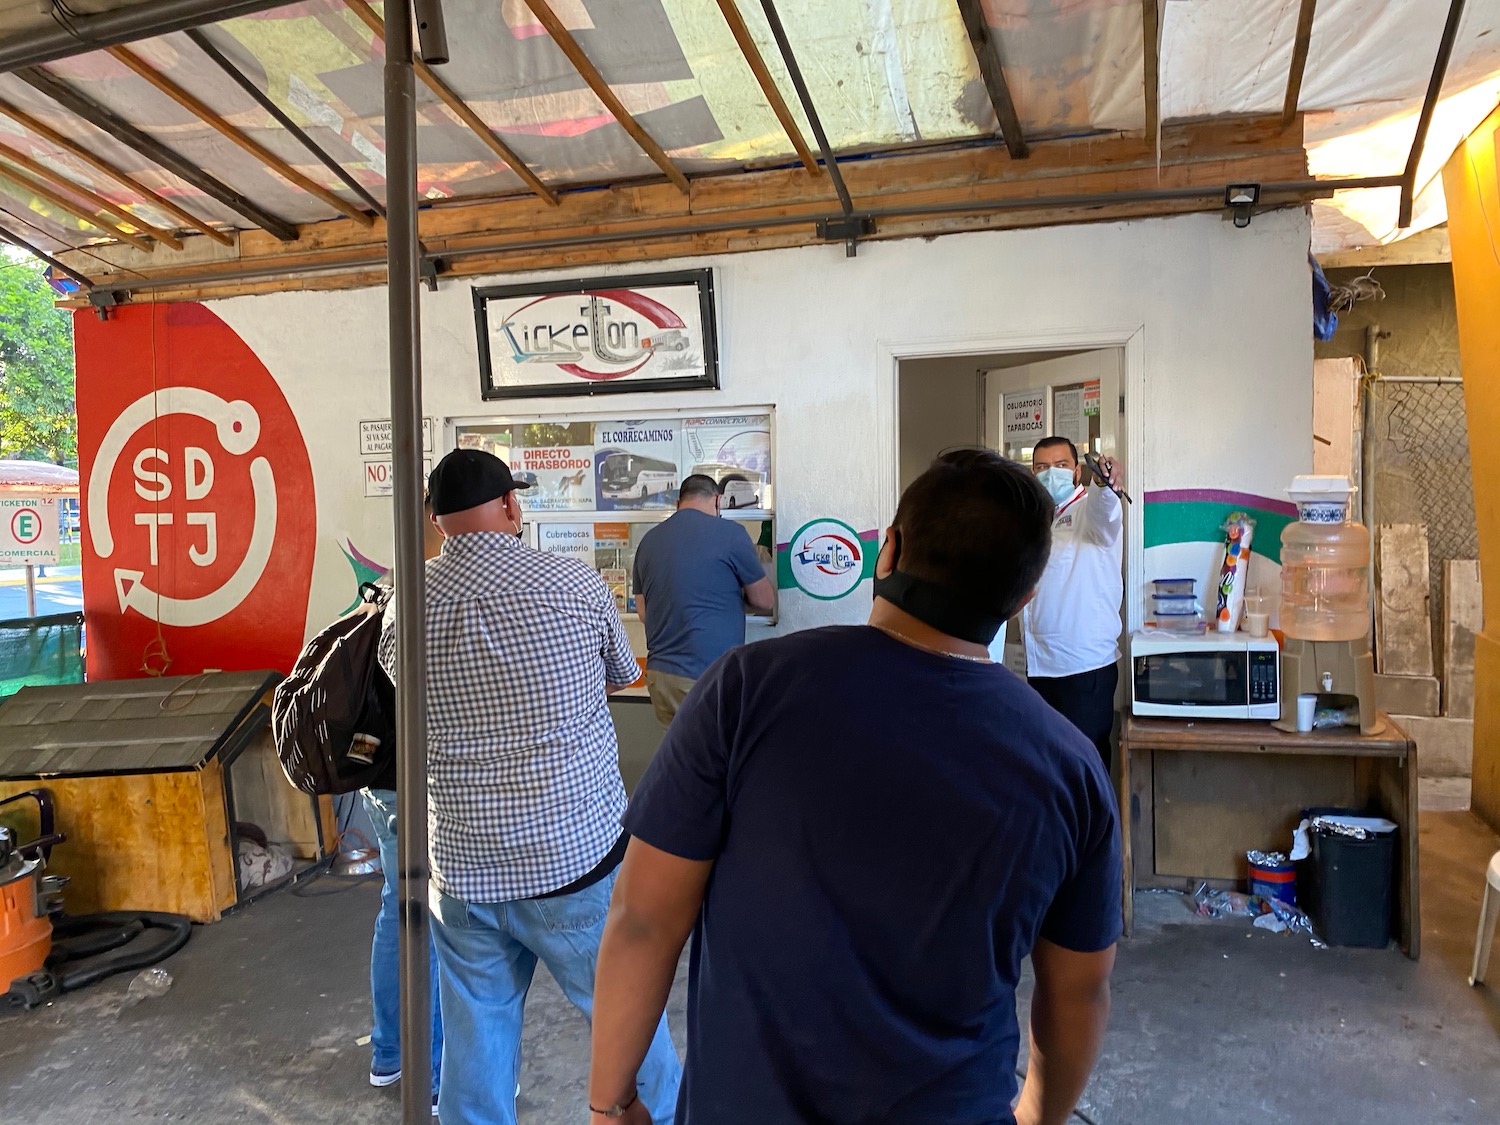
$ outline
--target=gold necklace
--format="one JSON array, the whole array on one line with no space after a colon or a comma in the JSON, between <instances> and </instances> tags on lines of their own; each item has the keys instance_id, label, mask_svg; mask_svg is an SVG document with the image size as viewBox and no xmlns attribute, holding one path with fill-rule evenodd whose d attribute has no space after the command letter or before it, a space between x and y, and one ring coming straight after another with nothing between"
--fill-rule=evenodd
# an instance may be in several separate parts
<instances>
[{"instance_id":1,"label":"gold necklace","mask_svg":"<svg viewBox=\"0 0 1500 1125\"><path fill-rule=\"evenodd\" d=\"M991 664L995 663L988 656L982 657L948 651L925 645L904 634L885 626L875 625L876 629L895 639L917 649L936 655L981 664Z\"/></svg>"}]
</instances>

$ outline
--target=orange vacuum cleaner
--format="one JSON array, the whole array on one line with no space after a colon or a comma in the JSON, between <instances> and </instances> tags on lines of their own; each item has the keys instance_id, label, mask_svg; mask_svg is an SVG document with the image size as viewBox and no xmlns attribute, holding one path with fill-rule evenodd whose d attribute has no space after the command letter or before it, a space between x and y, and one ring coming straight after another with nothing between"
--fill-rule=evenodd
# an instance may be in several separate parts
<instances>
[{"instance_id":1,"label":"orange vacuum cleaner","mask_svg":"<svg viewBox=\"0 0 1500 1125\"><path fill-rule=\"evenodd\" d=\"M43 873L53 845L65 842L65 835L55 832L52 793L38 788L0 800L0 808L15 801L30 800L37 804L41 835L27 844L17 844L15 829L0 825L0 1007L35 1008L56 996L96 982L108 976L153 965L180 950L190 938L191 921L183 915L152 912L114 911L70 917L62 909L62 891L68 879Z\"/></svg>"},{"instance_id":2,"label":"orange vacuum cleaner","mask_svg":"<svg viewBox=\"0 0 1500 1125\"><path fill-rule=\"evenodd\" d=\"M50 791L33 789L2 800L0 806L29 798L37 803L42 835L24 846L17 845L15 830L0 825L0 991L4 991L12 982L26 978L42 969L51 950L53 929L50 916L57 904L63 880L42 875L52 845L63 841L64 836L53 832L53 812Z\"/></svg>"}]
</instances>

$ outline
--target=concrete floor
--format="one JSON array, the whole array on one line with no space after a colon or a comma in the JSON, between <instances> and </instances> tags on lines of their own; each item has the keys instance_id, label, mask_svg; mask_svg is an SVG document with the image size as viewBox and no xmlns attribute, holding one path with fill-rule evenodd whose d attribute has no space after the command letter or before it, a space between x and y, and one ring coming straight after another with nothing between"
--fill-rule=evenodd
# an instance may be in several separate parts
<instances>
[{"instance_id":1,"label":"concrete floor","mask_svg":"<svg viewBox=\"0 0 1500 1125\"><path fill-rule=\"evenodd\" d=\"M1240 920L1205 921L1189 915L1178 896L1142 893L1137 900L1138 935L1120 948L1110 1032L1083 1110L1098 1125L1313 1123L1321 1125L1491 1125L1500 1119L1500 992L1466 985L1484 866L1500 842L1466 812L1429 812L1422 815L1423 961L1414 965L1395 951L1319 950L1301 938L1259 932ZM306 897L276 892L216 925L199 928L187 948L167 963L176 983L162 998L125 1007L126 979L107 981L31 1013L0 1016L0 1120L9 1125L148 1121L355 1125L399 1122L397 1094L367 1086L368 1051L354 1042L368 1031L367 942L378 888L324 880L306 888ZM583 1119L586 1025L541 972L529 1002L520 1119L523 1125L571 1124ZM681 1044L685 969L670 1004L674 1031Z\"/></svg>"}]
</instances>

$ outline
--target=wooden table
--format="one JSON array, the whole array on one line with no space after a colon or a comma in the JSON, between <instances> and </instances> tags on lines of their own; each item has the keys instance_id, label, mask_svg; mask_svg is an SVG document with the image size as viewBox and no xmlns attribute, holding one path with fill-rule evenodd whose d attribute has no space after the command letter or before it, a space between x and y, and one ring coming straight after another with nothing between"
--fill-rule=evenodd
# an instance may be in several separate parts
<instances>
[{"instance_id":1,"label":"wooden table","mask_svg":"<svg viewBox=\"0 0 1500 1125\"><path fill-rule=\"evenodd\" d=\"M1133 929L1133 892L1136 887L1165 887L1191 892L1204 882L1215 888L1245 889L1247 849L1288 852L1302 809L1328 805L1373 811L1398 824L1395 937L1404 953L1416 960L1420 942L1416 746L1398 726L1382 714L1383 728L1370 736L1353 729L1287 734L1265 722L1126 718L1122 729L1118 797L1129 827L1124 836L1124 909L1126 934Z\"/></svg>"}]
</instances>

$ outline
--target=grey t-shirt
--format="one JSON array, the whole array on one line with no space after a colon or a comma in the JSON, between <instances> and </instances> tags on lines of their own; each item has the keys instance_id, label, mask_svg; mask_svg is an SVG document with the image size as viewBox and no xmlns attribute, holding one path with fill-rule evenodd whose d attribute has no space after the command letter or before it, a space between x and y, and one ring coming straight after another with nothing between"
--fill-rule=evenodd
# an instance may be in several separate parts
<instances>
[{"instance_id":1,"label":"grey t-shirt","mask_svg":"<svg viewBox=\"0 0 1500 1125\"><path fill-rule=\"evenodd\" d=\"M767 575L747 533L735 523L692 509L681 509L642 538L634 558L633 589L646 601L647 668L696 680L724 653L745 642L745 612L742 589Z\"/></svg>"}]
</instances>

